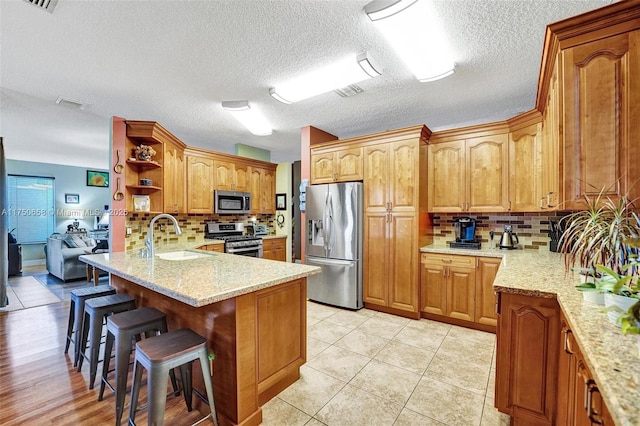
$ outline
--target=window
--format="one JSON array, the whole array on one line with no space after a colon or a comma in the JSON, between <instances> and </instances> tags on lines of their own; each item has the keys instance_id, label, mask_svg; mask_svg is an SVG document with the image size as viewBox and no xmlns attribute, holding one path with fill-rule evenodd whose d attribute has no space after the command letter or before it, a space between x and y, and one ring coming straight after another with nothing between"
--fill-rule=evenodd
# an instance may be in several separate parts
<instances>
[{"instance_id":1,"label":"window","mask_svg":"<svg viewBox=\"0 0 640 426\"><path fill-rule=\"evenodd\" d=\"M54 178L16 175L8 175L8 200L9 208L7 212L9 230L13 230L18 243L40 243L45 242L48 236L54 232L55 226L55 182Z\"/></svg>"}]
</instances>

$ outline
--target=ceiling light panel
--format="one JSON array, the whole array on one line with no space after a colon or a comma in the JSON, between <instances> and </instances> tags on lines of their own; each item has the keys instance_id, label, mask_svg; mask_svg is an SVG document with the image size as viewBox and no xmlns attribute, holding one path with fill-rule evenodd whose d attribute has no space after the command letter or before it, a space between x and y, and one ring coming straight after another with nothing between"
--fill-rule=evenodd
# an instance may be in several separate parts
<instances>
[{"instance_id":1,"label":"ceiling light panel","mask_svg":"<svg viewBox=\"0 0 640 426\"><path fill-rule=\"evenodd\" d=\"M350 56L330 65L323 67L312 72L278 85L274 88L270 89L271 96L280 101L286 103L294 103L324 93L328 92L380 75L371 64L366 55L361 54Z\"/></svg>"},{"instance_id":2,"label":"ceiling light panel","mask_svg":"<svg viewBox=\"0 0 640 426\"><path fill-rule=\"evenodd\" d=\"M454 64L452 51L441 24L430 1L424 0L401 0L399 1L375 1L365 6L365 11L378 29L382 32L397 53L420 82L433 81L451 75L454 71Z\"/></svg>"},{"instance_id":3,"label":"ceiling light panel","mask_svg":"<svg viewBox=\"0 0 640 426\"><path fill-rule=\"evenodd\" d=\"M272 135L272 128L265 117L255 108L250 106L249 101L224 101L222 104L223 109L227 110L239 122L253 134L259 136Z\"/></svg>"}]
</instances>

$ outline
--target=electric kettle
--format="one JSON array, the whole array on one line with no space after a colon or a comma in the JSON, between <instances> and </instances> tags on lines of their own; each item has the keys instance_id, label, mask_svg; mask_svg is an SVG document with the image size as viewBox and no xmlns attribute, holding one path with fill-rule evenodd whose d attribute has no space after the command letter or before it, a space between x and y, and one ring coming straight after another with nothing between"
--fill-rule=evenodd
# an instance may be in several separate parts
<instances>
[{"instance_id":1,"label":"electric kettle","mask_svg":"<svg viewBox=\"0 0 640 426\"><path fill-rule=\"evenodd\" d=\"M516 234L512 232L512 225L504 225L504 231L501 237L499 245L500 249L516 249L519 242L518 238Z\"/></svg>"}]
</instances>

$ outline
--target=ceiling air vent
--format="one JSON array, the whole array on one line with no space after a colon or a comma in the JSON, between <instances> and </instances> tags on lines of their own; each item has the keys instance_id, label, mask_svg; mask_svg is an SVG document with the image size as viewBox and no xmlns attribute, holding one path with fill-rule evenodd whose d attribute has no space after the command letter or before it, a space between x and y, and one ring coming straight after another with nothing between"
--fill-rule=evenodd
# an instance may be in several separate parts
<instances>
[{"instance_id":1,"label":"ceiling air vent","mask_svg":"<svg viewBox=\"0 0 640 426\"><path fill-rule=\"evenodd\" d=\"M55 103L65 107L73 109L77 109L84 110L89 104L79 101L67 98L59 97L58 97Z\"/></svg>"},{"instance_id":2,"label":"ceiling air vent","mask_svg":"<svg viewBox=\"0 0 640 426\"><path fill-rule=\"evenodd\" d=\"M353 96L364 91L363 90L362 88L354 84L352 84L345 87L334 90L335 92L336 93L342 97L348 97Z\"/></svg>"},{"instance_id":3,"label":"ceiling air vent","mask_svg":"<svg viewBox=\"0 0 640 426\"><path fill-rule=\"evenodd\" d=\"M42 10L44 10L50 13L52 13L58 2L58 0L23 0L37 7Z\"/></svg>"}]
</instances>

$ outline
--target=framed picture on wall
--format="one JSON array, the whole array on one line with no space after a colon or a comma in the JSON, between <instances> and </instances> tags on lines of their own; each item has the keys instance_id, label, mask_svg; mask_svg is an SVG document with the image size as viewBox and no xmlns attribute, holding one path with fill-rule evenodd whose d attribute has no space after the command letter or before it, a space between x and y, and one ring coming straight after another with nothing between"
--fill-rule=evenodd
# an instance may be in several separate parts
<instances>
[{"instance_id":1,"label":"framed picture on wall","mask_svg":"<svg viewBox=\"0 0 640 426\"><path fill-rule=\"evenodd\" d=\"M87 186L105 187L109 187L109 172L103 172L87 170Z\"/></svg>"},{"instance_id":2,"label":"framed picture on wall","mask_svg":"<svg viewBox=\"0 0 640 426\"><path fill-rule=\"evenodd\" d=\"M285 192L280 194L276 194L276 210L286 210L286 196Z\"/></svg>"},{"instance_id":3,"label":"framed picture on wall","mask_svg":"<svg viewBox=\"0 0 640 426\"><path fill-rule=\"evenodd\" d=\"M75 194L65 193L65 204L79 204L79 194Z\"/></svg>"}]
</instances>

